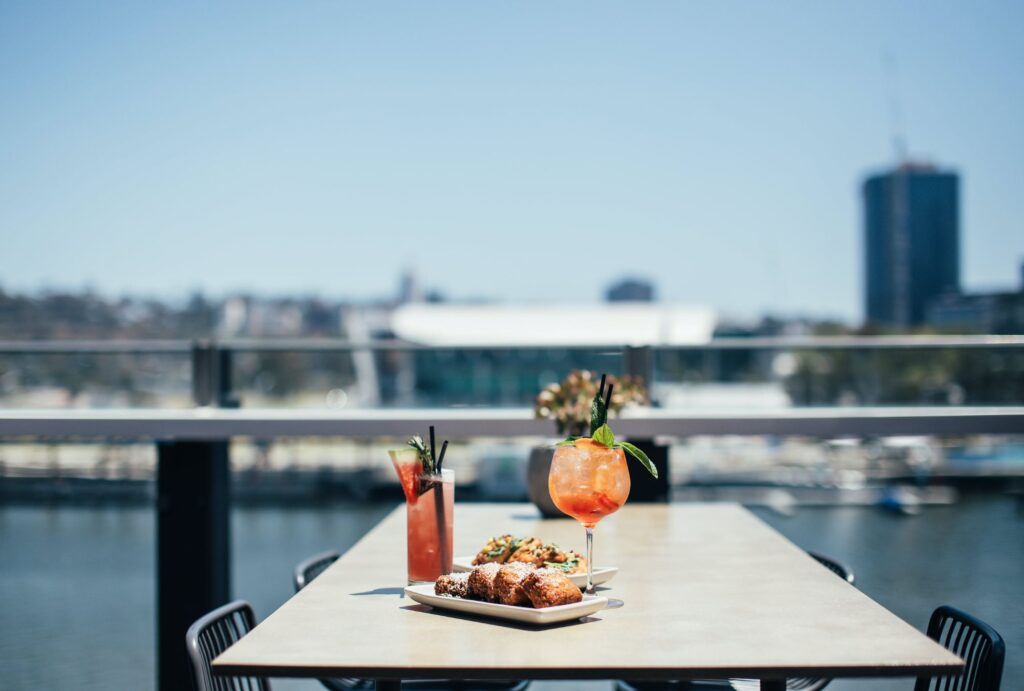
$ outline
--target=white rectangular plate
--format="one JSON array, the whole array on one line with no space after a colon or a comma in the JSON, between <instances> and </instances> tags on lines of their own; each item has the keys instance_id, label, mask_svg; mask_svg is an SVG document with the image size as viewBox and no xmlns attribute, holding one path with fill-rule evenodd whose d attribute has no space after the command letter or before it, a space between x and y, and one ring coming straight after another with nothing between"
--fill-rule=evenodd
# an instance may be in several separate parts
<instances>
[{"instance_id":1,"label":"white rectangular plate","mask_svg":"<svg viewBox=\"0 0 1024 691\"><path fill-rule=\"evenodd\" d=\"M617 573L619 569L616 567L595 567L593 571L593 581L595 585L600 585L612 579ZM453 561L453 571L457 572L472 571L474 567L473 562L475 555L456 557ZM570 580L579 588L584 589L586 585L586 572L584 572L569 575Z\"/></svg>"},{"instance_id":2,"label":"white rectangular plate","mask_svg":"<svg viewBox=\"0 0 1024 691\"><path fill-rule=\"evenodd\" d=\"M527 607L513 606L447 596L435 595L433 583L406 587L405 594L416 602L433 607L453 610L473 615L498 618L529 624L542 625L575 620L594 613L606 607L608 603L607 597L585 595L583 600L577 603L538 609Z\"/></svg>"}]
</instances>

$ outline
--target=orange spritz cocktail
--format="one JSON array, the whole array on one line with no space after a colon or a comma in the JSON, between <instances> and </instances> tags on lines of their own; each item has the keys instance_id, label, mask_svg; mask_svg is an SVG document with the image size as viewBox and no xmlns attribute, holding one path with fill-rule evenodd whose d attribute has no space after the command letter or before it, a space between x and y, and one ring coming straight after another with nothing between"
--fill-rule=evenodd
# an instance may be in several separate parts
<instances>
[{"instance_id":1,"label":"orange spritz cocktail","mask_svg":"<svg viewBox=\"0 0 1024 691\"><path fill-rule=\"evenodd\" d=\"M560 510L578 520L586 528L587 550L587 593L593 593L593 529L602 518L617 511L627 500L631 483L624 451L635 458L656 478L657 469L642 450L630 443L617 440L607 422L607 413L612 394L613 384L605 390L606 377L602 375L601 384L591 404L591 437L571 437L559 443L553 456L548 479L549 493L553 502Z\"/></svg>"},{"instance_id":2,"label":"orange spritz cocktail","mask_svg":"<svg viewBox=\"0 0 1024 691\"><path fill-rule=\"evenodd\" d=\"M586 439L579 439L574 445L557 448L553 457L549 477L549 493L554 503L560 510L576 519L587 528L592 528L604 517L618 510L627 500L630 489L630 476L622 448L610 448Z\"/></svg>"}]
</instances>

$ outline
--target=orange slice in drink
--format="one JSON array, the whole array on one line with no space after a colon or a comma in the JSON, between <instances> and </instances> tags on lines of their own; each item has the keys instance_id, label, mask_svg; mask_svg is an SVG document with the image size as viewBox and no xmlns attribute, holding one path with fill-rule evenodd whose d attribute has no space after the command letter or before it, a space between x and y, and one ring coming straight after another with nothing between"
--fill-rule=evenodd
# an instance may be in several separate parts
<instances>
[{"instance_id":1,"label":"orange slice in drink","mask_svg":"<svg viewBox=\"0 0 1024 691\"><path fill-rule=\"evenodd\" d=\"M585 449L589 449L595 451L607 450L609 448L590 438L581 438L574 441L573 444L576 448Z\"/></svg>"}]
</instances>

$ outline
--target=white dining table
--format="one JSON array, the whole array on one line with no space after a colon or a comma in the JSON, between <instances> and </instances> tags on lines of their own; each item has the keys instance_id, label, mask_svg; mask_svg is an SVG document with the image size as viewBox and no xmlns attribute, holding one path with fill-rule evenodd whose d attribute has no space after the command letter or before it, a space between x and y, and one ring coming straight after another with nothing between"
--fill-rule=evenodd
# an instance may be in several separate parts
<instances>
[{"instance_id":1,"label":"white dining table","mask_svg":"<svg viewBox=\"0 0 1024 691\"><path fill-rule=\"evenodd\" d=\"M405 508L400 506L322 574L212 662L215 674L275 677L358 677L375 679L379 689L395 688L401 679L622 679L643 681L746 678L760 680L762 690L785 689L785 678L909 677L945 674L962 670L962 660L834 574L741 506L730 504L629 504L600 523L595 530L595 565L616 565L620 572L599 591L610 599L611 607L572 623L543 628L457 614L417 604L405 597ZM473 555L492 534L533 535L579 551L584 543L584 528L568 519L542 519L530 504L460 504L455 515L455 555Z\"/></svg>"}]
</instances>

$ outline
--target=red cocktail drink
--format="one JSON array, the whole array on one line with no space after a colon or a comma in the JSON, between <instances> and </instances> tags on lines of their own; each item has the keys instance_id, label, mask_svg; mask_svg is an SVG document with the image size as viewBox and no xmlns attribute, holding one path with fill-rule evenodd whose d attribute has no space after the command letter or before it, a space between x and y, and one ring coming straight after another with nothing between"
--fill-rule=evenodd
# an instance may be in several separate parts
<instances>
[{"instance_id":1,"label":"red cocktail drink","mask_svg":"<svg viewBox=\"0 0 1024 691\"><path fill-rule=\"evenodd\" d=\"M441 575L452 572L453 558L454 472L444 469L438 474L424 474L418 453L411 449L389 451L397 472L406 498L407 514L407 575L409 584L433 582Z\"/></svg>"}]
</instances>

